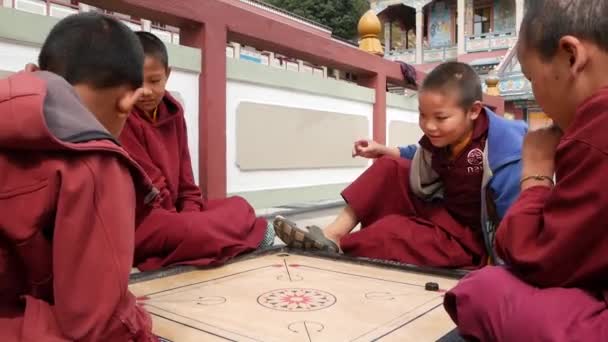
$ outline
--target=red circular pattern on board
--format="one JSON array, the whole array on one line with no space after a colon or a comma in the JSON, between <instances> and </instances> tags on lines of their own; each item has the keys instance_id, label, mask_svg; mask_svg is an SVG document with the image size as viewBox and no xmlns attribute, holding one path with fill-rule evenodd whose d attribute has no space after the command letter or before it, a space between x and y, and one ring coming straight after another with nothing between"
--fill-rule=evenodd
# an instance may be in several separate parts
<instances>
[{"instance_id":1,"label":"red circular pattern on board","mask_svg":"<svg viewBox=\"0 0 608 342\"><path fill-rule=\"evenodd\" d=\"M321 310L330 307L336 303L336 297L327 292L311 289L292 288L290 289L281 289L272 291L265 293L258 297L258 303L264 307L279 311L300 312L304 312Z\"/></svg>"}]
</instances>

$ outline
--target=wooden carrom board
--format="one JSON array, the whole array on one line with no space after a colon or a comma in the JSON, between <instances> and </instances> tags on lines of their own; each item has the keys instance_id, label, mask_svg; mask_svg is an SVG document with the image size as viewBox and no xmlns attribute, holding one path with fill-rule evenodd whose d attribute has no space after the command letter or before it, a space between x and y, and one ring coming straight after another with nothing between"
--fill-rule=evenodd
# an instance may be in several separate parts
<instances>
[{"instance_id":1,"label":"wooden carrom board","mask_svg":"<svg viewBox=\"0 0 608 342\"><path fill-rule=\"evenodd\" d=\"M445 290L453 287L463 273L423 269L404 265L276 249L238 259L222 267L203 270L185 267L153 273L141 273L133 277L130 288L153 317L155 334L167 340L178 342L221 341L292 341L296 342L331 341L437 341L456 328L442 306ZM439 285L441 291L426 291L424 285L432 281Z\"/></svg>"}]
</instances>

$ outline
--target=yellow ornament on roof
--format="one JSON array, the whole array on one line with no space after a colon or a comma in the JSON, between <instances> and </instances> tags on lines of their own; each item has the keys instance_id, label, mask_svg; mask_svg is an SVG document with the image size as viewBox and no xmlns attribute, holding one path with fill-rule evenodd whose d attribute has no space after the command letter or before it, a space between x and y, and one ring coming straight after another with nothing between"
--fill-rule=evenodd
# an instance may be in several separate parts
<instances>
[{"instance_id":1,"label":"yellow ornament on roof","mask_svg":"<svg viewBox=\"0 0 608 342\"><path fill-rule=\"evenodd\" d=\"M491 96L500 96L500 91L498 87L499 83L500 83L500 79L496 73L494 70L490 72L485 80L487 87L486 93Z\"/></svg>"},{"instance_id":2,"label":"yellow ornament on roof","mask_svg":"<svg viewBox=\"0 0 608 342\"><path fill-rule=\"evenodd\" d=\"M382 31L382 25L378 17L373 10L369 10L363 15L358 24L358 31L360 39L359 44L359 48L364 51L377 55L383 56L384 52L379 38Z\"/></svg>"}]
</instances>

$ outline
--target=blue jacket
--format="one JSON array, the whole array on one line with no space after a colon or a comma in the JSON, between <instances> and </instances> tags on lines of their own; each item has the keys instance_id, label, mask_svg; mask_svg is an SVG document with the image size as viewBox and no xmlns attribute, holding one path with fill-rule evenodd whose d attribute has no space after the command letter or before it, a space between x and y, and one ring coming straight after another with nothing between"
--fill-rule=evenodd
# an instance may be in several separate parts
<instances>
[{"instance_id":1,"label":"blue jacket","mask_svg":"<svg viewBox=\"0 0 608 342\"><path fill-rule=\"evenodd\" d=\"M489 255L495 258L494 247L494 237L497 226L519 194L522 168L521 155L523 139L527 131L527 125L522 121L507 120L497 115L489 109L485 108L488 118L488 135L484 152L484 168L481 195L482 206L481 211L482 224L486 248ZM429 200L443 198L443 186L441 180L437 180L438 176L431 167L432 153L415 145L400 148L401 157L412 160L410 176L410 186L414 194L424 199Z\"/></svg>"}]
</instances>

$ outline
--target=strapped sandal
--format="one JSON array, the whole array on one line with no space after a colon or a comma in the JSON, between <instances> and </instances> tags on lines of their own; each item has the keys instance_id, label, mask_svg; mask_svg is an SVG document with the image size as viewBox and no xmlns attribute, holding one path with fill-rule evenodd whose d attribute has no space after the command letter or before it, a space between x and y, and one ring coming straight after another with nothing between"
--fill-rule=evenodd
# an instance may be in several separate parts
<instances>
[{"instance_id":1,"label":"strapped sandal","mask_svg":"<svg viewBox=\"0 0 608 342\"><path fill-rule=\"evenodd\" d=\"M295 223L284 218L285 217L277 216L273 223L276 235L289 247L307 250L316 250L339 253L339 246L325 236L322 229L316 226L310 226L305 229L298 228Z\"/></svg>"}]
</instances>

